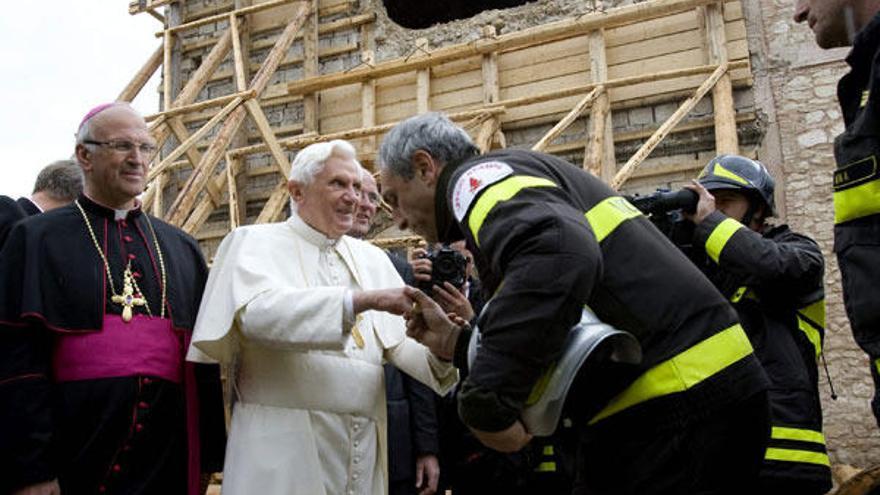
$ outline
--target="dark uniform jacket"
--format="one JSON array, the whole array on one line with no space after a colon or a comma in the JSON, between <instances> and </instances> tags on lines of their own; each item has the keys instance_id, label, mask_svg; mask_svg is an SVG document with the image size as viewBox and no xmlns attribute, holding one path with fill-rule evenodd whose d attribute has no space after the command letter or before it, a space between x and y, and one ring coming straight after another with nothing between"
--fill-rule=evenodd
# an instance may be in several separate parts
<instances>
[{"instance_id":1,"label":"dark uniform jacket","mask_svg":"<svg viewBox=\"0 0 880 495\"><path fill-rule=\"evenodd\" d=\"M60 332L71 333L101 331L104 314L121 314L121 306L111 302L105 269L78 208L73 204L36 216L15 226L0 253L0 455L3 468L0 492L58 477L64 493L119 493L184 493L186 483L187 449L183 386L154 377L138 376L53 383L51 364L52 339ZM135 208L122 220L114 220L114 212L81 196L79 200L107 257L117 290L121 288L123 269L130 259L136 281L156 317L160 311L161 291L160 263L165 263L167 295L166 316L180 335L191 332L208 272L196 241L189 236L156 218L150 218L164 258L159 261L145 214ZM221 471L225 446L225 428L218 366L195 365L195 377L200 403L201 460L203 472ZM142 305L135 313L146 313Z\"/></svg>"},{"instance_id":2,"label":"dark uniform jacket","mask_svg":"<svg viewBox=\"0 0 880 495\"><path fill-rule=\"evenodd\" d=\"M841 273L845 304L855 340L871 358L871 369L877 391L873 404L874 414L880 424L880 319L880 248L880 138L880 29L879 14L858 34L847 60L852 69L839 83L837 92L847 130L835 140L835 155L837 166L834 179L835 229L835 248Z\"/></svg>"},{"instance_id":3,"label":"dark uniform jacket","mask_svg":"<svg viewBox=\"0 0 880 495\"><path fill-rule=\"evenodd\" d=\"M766 389L767 381L733 309L705 277L642 214L595 177L555 157L527 151L506 149L443 168L436 196L437 227L442 241L450 241L463 235L474 254L485 292L493 297L478 321L483 337L481 351L461 386L459 412L467 426L488 432L506 429L517 419L534 384L559 353L569 329L579 321L583 305L589 305L603 321L634 334L644 350L641 365L612 365L590 373L591 378L578 386L578 396L586 399L579 416L594 426L653 429L681 425L689 419L704 417ZM458 340L455 361L460 368L466 363L467 334Z\"/></svg>"},{"instance_id":4,"label":"dark uniform jacket","mask_svg":"<svg viewBox=\"0 0 880 495\"><path fill-rule=\"evenodd\" d=\"M785 225L769 229L763 236L717 210L704 219L695 229L695 245L707 254L703 270L709 278L734 305L771 383L769 392L772 432L760 477L779 483L797 483L803 494L807 484L811 485L810 493L826 493L831 487L831 473L822 428L822 415L818 384L818 364L824 337L824 262L819 246L811 239L793 232Z\"/></svg>"}]
</instances>

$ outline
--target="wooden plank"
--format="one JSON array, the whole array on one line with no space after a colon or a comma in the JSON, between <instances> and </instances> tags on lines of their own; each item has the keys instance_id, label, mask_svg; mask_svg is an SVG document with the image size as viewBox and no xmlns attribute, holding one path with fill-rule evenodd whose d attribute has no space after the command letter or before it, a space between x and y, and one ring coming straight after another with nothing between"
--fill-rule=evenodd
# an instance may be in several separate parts
<instances>
[{"instance_id":1,"label":"wooden plank","mask_svg":"<svg viewBox=\"0 0 880 495\"><path fill-rule=\"evenodd\" d=\"M482 56L482 68L481 66L483 97L483 105L489 105L496 103L500 98L499 72L498 63L498 52L490 52ZM494 26L488 25L483 27L482 34L483 38L496 38L496 30ZM489 137L490 140L486 146L487 151L491 144L491 136L498 127L498 123L496 120L493 124L491 134Z\"/></svg>"},{"instance_id":2,"label":"wooden plank","mask_svg":"<svg viewBox=\"0 0 880 495\"><path fill-rule=\"evenodd\" d=\"M182 24L177 26L172 26L164 31L160 31L156 33L156 37L166 36L166 33L171 34L191 29L205 25L225 21L231 15L238 17L256 12L273 8L293 1L295 0L271 0L267 2L246 7L227 13L222 13L209 16Z\"/></svg>"},{"instance_id":3,"label":"wooden plank","mask_svg":"<svg viewBox=\"0 0 880 495\"><path fill-rule=\"evenodd\" d=\"M248 100L245 104L247 110L268 147L271 154L282 177L287 178L290 173L291 165L285 153L281 148L261 107L255 100Z\"/></svg>"},{"instance_id":4,"label":"wooden plank","mask_svg":"<svg viewBox=\"0 0 880 495\"><path fill-rule=\"evenodd\" d=\"M426 113L430 111L430 97L432 89L431 80L431 68L427 68L416 71L416 87L417 113L422 114ZM423 51L429 51L429 46L427 38L420 38L416 40L416 48Z\"/></svg>"},{"instance_id":5,"label":"wooden plank","mask_svg":"<svg viewBox=\"0 0 880 495\"><path fill-rule=\"evenodd\" d=\"M713 88L713 106L715 118L715 137L717 154L739 154L739 146L736 125L736 113L730 74L726 73L720 77L718 82ZM703 8L707 30L708 56L708 62L715 64L724 64L728 62L727 42L723 16L720 5L708 5Z\"/></svg>"},{"instance_id":6,"label":"wooden plank","mask_svg":"<svg viewBox=\"0 0 880 495\"><path fill-rule=\"evenodd\" d=\"M707 4L711 0L656 0L651 2L630 5L609 10L600 14L593 14L548 24L504 35L491 39L480 39L470 43L450 46L435 50L429 56L414 60L396 59L381 63L370 69L364 69L304 79L290 83L288 89L291 94L304 94L332 87L362 82L367 79L384 77L390 75L422 69L463 57L479 55L511 48L537 45L573 36L599 28L621 25L645 19L657 17Z\"/></svg>"},{"instance_id":7,"label":"wooden plank","mask_svg":"<svg viewBox=\"0 0 880 495\"><path fill-rule=\"evenodd\" d=\"M304 77L308 78L317 76L319 72L318 44L319 36L318 0L308 0L311 4L311 13L304 26L303 31L303 48L304 58L303 65ZM311 131L315 132L319 132L319 120L318 116L319 106L317 93L313 93L303 94L303 127L307 132Z\"/></svg>"},{"instance_id":8,"label":"wooden plank","mask_svg":"<svg viewBox=\"0 0 880 495\"><path fill-rule=\"evenodd\" d=\"M179 107L193 103L202 89L207 82L211 74L222 62L231 47L231 30L227 30L224 34L212 49L197 70L193 73L188 81L175 99L172 105L174 107ZM153 136L159 146L166 140L170 132L167 126L160 126L153 131Z\"/></svg>"},{"instance_id":9,"label":"wooden plank","mask_svg":"<svg viewBox=\"0 0 880 495\"><path fill-rule=\"evenodd\" d=\"M171 110L145 116L145 121L150 122L162 118L166 118L183 114L190 114L207 108L211 108L224 105L237 98L249 99L255 97L255 92L251 90L246 90L241 92L219 97L213 99L205 100L195 103L172 108ZM202 120L211 116L206 115ZM188 123L188 120L183 121Z\"/></svg>"},{"instance_id":10,"label":"wooden plank","mask_svg":"<svg viewBox=\"0 0 880 495\"><path fill-rule=\"evenodd\" d=\"M482 154L487 153L491 148L493 138L500 125L498 118L490 118L481 124L480 128L475 140L475 143Z\"/></svg>"},{"instance_id":11,"label":"wooden plank","mask_svg":"<svg viewBox=\"0 0 880 495\"><path fill-rule=\"evenodd\" d=\"M595 88L578 102L565 117L561 120L542 137L531 149L534 151L543 151L549 144L566 130L577 118L581 116L586 109L604 92L604 87L600 85Z\"/></svg>"},{"instance_id":12,"label":"wooden plank","mask_svg":"<svg viewBox=\"0 0 880 495\"><path fill-rule=\"evenodd\" d=\"M594 103L591 114L588 145L585 150L582 168L587 169L607 182L611 179L616 171L616 163L610 105L610 98L607 93L603 92ZM593 84L605 84L608 79L607 54L604 30L596 30L589 37L591 74Z\"/></svg>"},{"instance_id":13,"label":"wooden plank","mask_svg":"<svg viewBox=\"0 0 880 495\"><path fill-rule=\"evenodd\" d=\"M163 86L163 110L169 110L172 106L173 97L172 96L172 52L173 44L175 39L172 35L171 30L165 32L164 40L162 44L163 48L163 76L162 80Z\"/></svg>"},{"instance_id":14,"label":"wooden plank","mask_svg":"<svg viewBox=\"0 0 880 495\"><path fill-rule=\"evenodd\" d=\"M246 110L239 106L231 113L204 155L202 160L194 170L171 206L169 220L176 225L183 225L185 220L190 213L199 193L210 178L215 166L223 156L228 145L245 117ZM258 95L264 90L284 55L292 43L296 34L301 28L309 12L309 3L300 2L300 9L297 16L293 18L266 58L263 65L251 82L249 89L254 89ZM202 217L195 226L187 223L192 228L187 232L193 232L205 221Z\"/></svg>"},{"instance_id":15,"label":"wooden plank","mask_svg":"<svg viewBox=\"0 0 880 495\"><path fill-rule=\"evenodd\" d=\"M638 166L670 132L696 105L711 89L728 69L728 64L723 64L699 87L693 96L684 102L679 108L644 144L627 162L617 173L611 183L611 188L618 189L630 177Z\"/></svg>"},{"instance_id":16,"label":"wooden plank","mask_svg":"<svg viewBox=\"0 0 880 495\"><path fill-rule=\"evenodd\" d=\"M590 39L587 35L584 34L536 46L503 51L499 55L499 71L504 72L532 64L538 61L552 61L577 57L586 57Z\"/></svg>"},{"instance_id":17,"label":"wooden plank","mask_svg":"<svg viewBox=\"0 0 880 495\"><path fill-rule=\"evenodd\" d=\"M376 81L372 80L368 80L361 84L361 127L373 127L376 123ZM374 136L370 136L364 144L365 154L372 153L376 148L376 141ZM365 63L370 64L374 64L374 57L372 51L367 50L361 55Z\"/></svg>"},{"instance_id":18,"label":"wooden plank","mask_svg":"<svg viewBox=\"0 0 880 495\"><path fill-rule=\"evenodd\" d=\"M287 189L286 182L280 184L273 190L272 194L264 206L255 222L257 224L273 222L277 219L283 209L284 205L287 201L289 194Z\"/></svg>"},{"instance_id":19,"label":"wooden plank","mask_svg":"<svg viewBox=\"0 0 880 495\"><path fill-rule=\"evenodd\" d=\"M210 120L183 142L163 159L157 166L151 169L148 175L148 180L152 180L157 175L161 173L175 160L181 156L201 139L228 115L237 108L244 100L240 96L227 104L227 105Z\"/></svg>"},{"instance_id":20,"label":"wooden plank","mask_svg":"<svg viewBox=\"0 0 880 495\"><path fill-rule=\"evenodd\" d=\"M539 57L540 62L537 62L510 70L501 72L500 77L504 87L518 86L525 84L535 84L543 81L575 74L580 74L583 80L589 80L590 63L588 54L585 49L580 55L574 55L568 58L545 61Z\"/></svg>"},{"instance_id":21,"label":"wooden plank","mask_svg":"<svg viewBox=\"0 0 880 495\"><path fill-rule=\"evenodd\" d=\"M229 22L232 39L233 51L234 78L238 92L245 91L247 84L247 69L245 65L241 41L241 36L239 30L239 25L234 14L229 14Z\"/></svg>"},{"instance_id":22,"label":"wooden plank","mask_svg":"<svg viewBox=\"0 0 880 495\"><path fill-rule=\"evenodd\" d=\"M153 186L154 194L152 204L150 208L152 215L158 218L163 218L164 213L163 194L167 180L167 175L163 173L156 177Z\"/></svg>"},{"instance_id":23,"label":"wooden plank","mask_svg":"<svg viewBox=\"0 0 880 495\"><path fill-rule=\"evenodd\" d=\"M135 75L132 79L121 92L117 98L117 101L122 101L129 102L133 101L162 63L164 58L164 41L153 53L139 71Z\"/></svg>"},{"instance_id":24,"label":"wooden plank","mask_svg":"<svg viewBox=\"0 0 880 495\"><path fill-rule=\"evenodd\" d=\"M130 2L128 7L130 15L134 15L140 13L166 5L178 0L136 0Z\"/></svg>"}]
</instances>

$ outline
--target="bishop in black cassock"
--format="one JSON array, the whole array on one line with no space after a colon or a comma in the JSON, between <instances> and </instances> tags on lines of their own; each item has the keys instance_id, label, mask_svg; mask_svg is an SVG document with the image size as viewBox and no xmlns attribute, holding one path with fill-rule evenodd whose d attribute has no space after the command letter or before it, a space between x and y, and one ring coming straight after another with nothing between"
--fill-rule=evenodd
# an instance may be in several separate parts
<instances>
[{"instance_id":1,"label":"bishop in black cassock","mask_svg":"<svg viewBox=\"0 0 880 495\"><path fill-rule=\"evenodd\" d=\"M103 493L195 494L200 474L222 470L225 432L218 366L185 363L184 357L208 272L196 241L176 228L142 212L135 199L144 186L152 142L143 119L125 104L111 104L89 113L78 133L77 156L86 176L86 192L74 203L15 224L0 254L0 453L4 474L0 479L0 493L41 484L68 494Z\"/></svg>"}]
</instances>

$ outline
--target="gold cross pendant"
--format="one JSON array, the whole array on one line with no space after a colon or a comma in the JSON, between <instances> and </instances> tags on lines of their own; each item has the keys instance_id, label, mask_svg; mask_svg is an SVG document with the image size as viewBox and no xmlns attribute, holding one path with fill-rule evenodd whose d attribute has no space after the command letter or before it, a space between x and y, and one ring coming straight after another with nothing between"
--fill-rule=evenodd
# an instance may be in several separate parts
<instances>
[{"instance_id":1,"label":"gold cross pendant","mask_svg":"<svg viewBox=\"0 0 880 495\"><path fill-rule=\"evenodd\" d=\"M363 318L362 315L357 315L355 323L351 329L351 334L354 341L358 348L363 349L365 346L365 340L358 327Z\"/></svg>"},{"instance_id":2,"label":"gold cross pendant","mask_svg":"<svg viewBox=\"0 0 880 495\"><path fill-rule=\"evenodd\" d=\"M134 290L132 282L132 276L129 268L126 268L124 275L124 283L122 295L114 295L110 298L112 302L123 306L122 317L123 321L127 323L131 321L133 314L132 308L135 306L141 306L145 305L146 301L142 296L134 296Z\"/></svg>"}]
</instances>

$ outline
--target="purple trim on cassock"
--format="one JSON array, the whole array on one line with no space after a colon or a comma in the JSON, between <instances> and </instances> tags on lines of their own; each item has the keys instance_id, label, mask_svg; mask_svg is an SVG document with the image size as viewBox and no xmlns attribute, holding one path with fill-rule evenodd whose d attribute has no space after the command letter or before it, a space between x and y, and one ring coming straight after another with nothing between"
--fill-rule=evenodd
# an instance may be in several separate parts
<instances>
[{"instance_id":1,"label":"purple trim on cassock","mask_svg":"<svg viewBox=\"0 0 880 495\"><path fill-rule=\"evenodd\" d=\"M156 318L143 315L134 315L130 323L125 323L119 315L104 315L103 330L92 333L56 333L53 357L53 380L59 382L119 377L144 376L158 377L176 383L183 383L185 396L188 456L188 495L197 495L199 487L200 463L199 418L198 398L194 364L184 361L185 350L190 344L190 332L178 332L173 328L171 319Z\"/></svg>"},{"instance_id":2,"label":"purple trim on cassock","mask_svg":"<svg viewBox=\"0 0 880 495\"><path fill-rule=\"evenodd\" d=\"M58 382L144 375L159 377L175 383L181 383L184 358L182 342L179 335L172 331L172 322L168 319L153 318L136 314L129 323L124 323L119 315L105 315L102 331L93 333L57 334L53 354L53 379Z\"/></svg>"}]
</instances>

